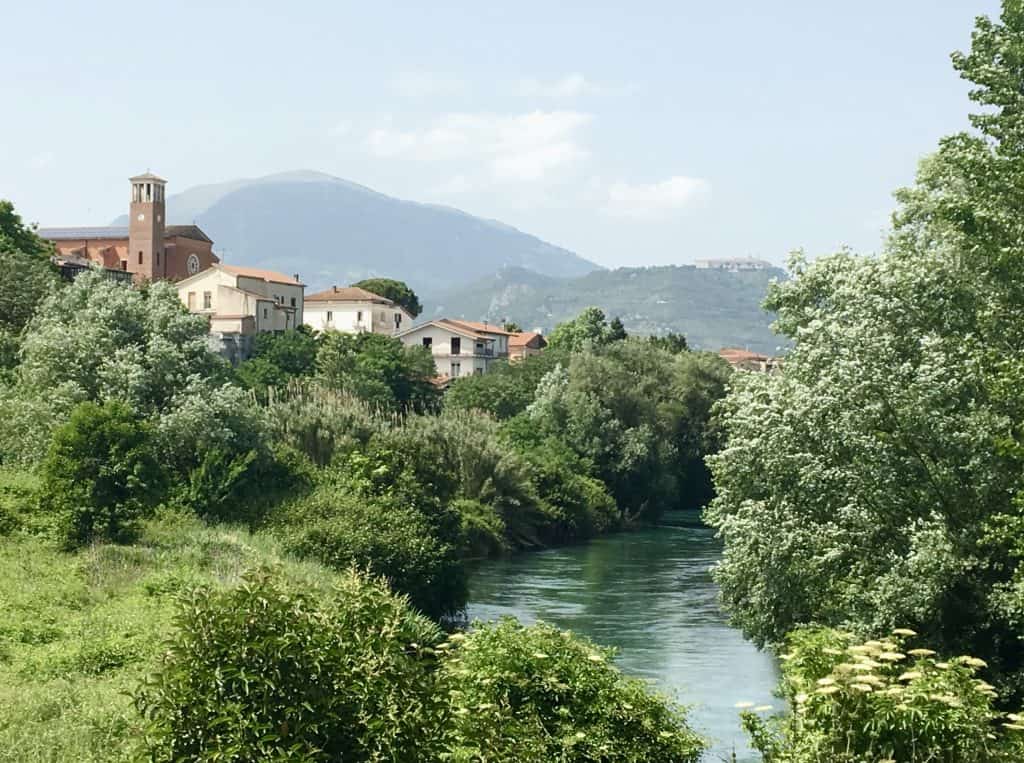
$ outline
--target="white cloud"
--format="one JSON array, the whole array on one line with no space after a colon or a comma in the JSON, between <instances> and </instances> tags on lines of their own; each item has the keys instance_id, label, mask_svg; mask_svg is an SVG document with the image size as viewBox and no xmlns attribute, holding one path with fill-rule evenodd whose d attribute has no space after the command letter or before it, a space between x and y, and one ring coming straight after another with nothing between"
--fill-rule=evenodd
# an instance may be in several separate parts
<instances>
[{"instance_id":1,"label":"white cloud","mask_svg":"<svg viewBox=\"0 0 1024 763\"><path fill-rule=\"evenodd\" d=\"M519 95L530 97L566 98L587 95L598 95L606 92L605 88L599 86L578 73L572 73L554 81L544 82L534 79L524 79L519 81L517 91Z\"/></svg>"},{"instance_id":2,"label":"white cloud","mask_svg":"<svg viewBox=\"0 0 1024 763\"><path fill-rule=\"evenodd\" d=\"M367 145L371 152L382 157L423 161L474 161L483 164L492 181L539 181L556 168L585 159L589 154L580 143L580 132L592 119L590 114L572 111L535 111L516 115L505 115L482 113L453 113L441 116L430 124L418 129L402 130L389 126L372 130L367 137Z\"/></svg>"},{"instance_id":3,"label":"white cloud","mask_svg":"<svg viewBox=\"0 0 1024 763\"><path fill-rule=\"evenodd\" d=\"M425 98L446 95L454 95L464 92L466 88L465 83L461 80L452 76L434 72L421 71L397 73L392 80L391 85L394 91L401 96L409 98Z\"/></svg>"},{"instance_id":4,"label":"white cloud","mask_svg":"<svg viewBox=\"0 0 1024 763\"><path fill-rule=\"evenodd\" d=\"M704 198L710 193L711 185L706 179L681 176L674 176L658 183L633 185L625 183L616 183L609 186L605 210L611 215L644 219L649 219L667 216Z\"/></svg>"}]
</instances>

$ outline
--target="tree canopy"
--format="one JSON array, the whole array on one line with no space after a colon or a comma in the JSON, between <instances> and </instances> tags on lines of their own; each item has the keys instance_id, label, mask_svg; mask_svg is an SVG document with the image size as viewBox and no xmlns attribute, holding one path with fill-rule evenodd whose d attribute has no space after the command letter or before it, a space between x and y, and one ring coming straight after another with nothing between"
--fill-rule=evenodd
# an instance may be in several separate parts
<instances>
[{"instance_id":1,"label":"tree canopy","mask_svg":"<svg viewBox=\"0 0 1024 763\"><path fill-rule=\"evenodd\" d=\"M413 318L418 317L422 312L422 306L416 294L405 282L387 278L371 278L355 282L352 286L361 288L388 299L405 308Z\"/></svg>"}]
</instances>

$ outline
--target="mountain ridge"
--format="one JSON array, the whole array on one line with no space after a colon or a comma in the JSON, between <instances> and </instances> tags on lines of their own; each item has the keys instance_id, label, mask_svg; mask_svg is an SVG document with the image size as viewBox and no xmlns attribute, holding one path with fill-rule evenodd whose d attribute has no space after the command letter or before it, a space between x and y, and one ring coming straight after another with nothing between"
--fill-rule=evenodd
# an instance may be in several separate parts
<instances>
[{"instance_id":1,"label":"mountain ridge","mask_svg":"<svg viewBox=\"0 0 1024 763\"><path fill-rule=\"evenodd\" d=\"M312 289L378 276L400 278L421 294L434 294L475 281L503 266L522 266L553 276L577 276L602 268L577 254L499 221L475 216L457 208L396 198L354 182L312 170L299 170L192 187L167 198L168 224L198 224L214 240L218 253L228 263L299 273ZM127 224L127 215L121 215L112 224Z\"/></svg>"}]
</instances>

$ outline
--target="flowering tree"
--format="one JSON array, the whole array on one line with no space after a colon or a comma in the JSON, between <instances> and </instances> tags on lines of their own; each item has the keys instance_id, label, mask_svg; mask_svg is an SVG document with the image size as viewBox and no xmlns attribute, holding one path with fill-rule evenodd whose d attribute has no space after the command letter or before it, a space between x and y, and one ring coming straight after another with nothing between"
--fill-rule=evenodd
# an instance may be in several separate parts
<instances>
[{"instance_id":1,"label":"flowering tree","mask_svg":"<svg viewBox=\"0 0 1024 763\"><path fill-rule=\"evenodd\" d=\"M734 620L759 642L777 641L797 624L815 622L844 626L863 633L878 633L909 622L943 652L979 652L1006 687L1019 694L1024 680L1024 584L1024 537L1019 500L1022 466L1020 443L1024 408L1024 218L1020 213L1024 178L1024 149L1019 118L1024 100L1024 3L1006 0L1001 23L979 19L971 54L953 57L959 71L979 86L971 96L990 109L973 120L980 133L944 139L937 154L923 162L916 187L902 191L893 233L882 256L868 259L843 252L810 264L797 255L790 264L796 278L772 289L766 306L778 312L777 328L795 341L782 376L737 375L732 394L719 410L728 441L723 451L710 460L719 494L706 515L725 540L725 556L716 573Z\"/></svg>"}]
</instances>

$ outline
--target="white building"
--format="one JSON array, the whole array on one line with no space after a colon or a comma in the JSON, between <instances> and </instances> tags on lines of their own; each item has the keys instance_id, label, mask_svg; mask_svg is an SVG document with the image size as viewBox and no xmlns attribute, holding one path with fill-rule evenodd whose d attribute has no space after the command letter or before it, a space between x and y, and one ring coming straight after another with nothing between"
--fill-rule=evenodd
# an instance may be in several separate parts
<instances>
[{"instance_id":1,"label":"white building","mask_svg":"<svg viewBox=\"0 0 1024 763\"><path fill-rule=\"evenodd\" d=\"M318 331L336 330L347 333L369 332L385 334L394 334L412 325L413 318L406 309L390 300L358 287L334 287L305 297L305 324Z\"/></svg>"},{"instance_id":2,"label":"white building","mask_svg":"<svg viewBox=\"0 0 1024 763\"><path fill-rule=\"evenodd\" d=\"M252 338L260 332L281 332L299 327L303 323L304 288L297 275L293 277L272 271L219 264L213 266L176 284L180 298L192 313L209 317L211 335L223 355L233 362L245 359L251 351Z\"/></svg>"},{"instance_id":3,"label":"white building","mask_svg":"<svg viewBox=\"0 0 1024 763\"><path fill-rule=\"evenodd\" d=\"M398 333L398 338L407 346L424 346L431 349L439 377L449 379L485 373L497 359L508 359L510 332L489 324L449 319L438 319L417 325Z\"/></svg>"},{"instance_id":4,"label":"white building","mask_svg":"<svg viewBox=\"0 0 1024 763\"><path fill-rule=\"evenodd\" d=\"M717 259L702 259L695 262L696 269L712 269L725 270L733 272L751 270L764 270L772 267L771 263L760 259L748 257L741 257L737 258Z\"/></svg>"}]
</instances>

